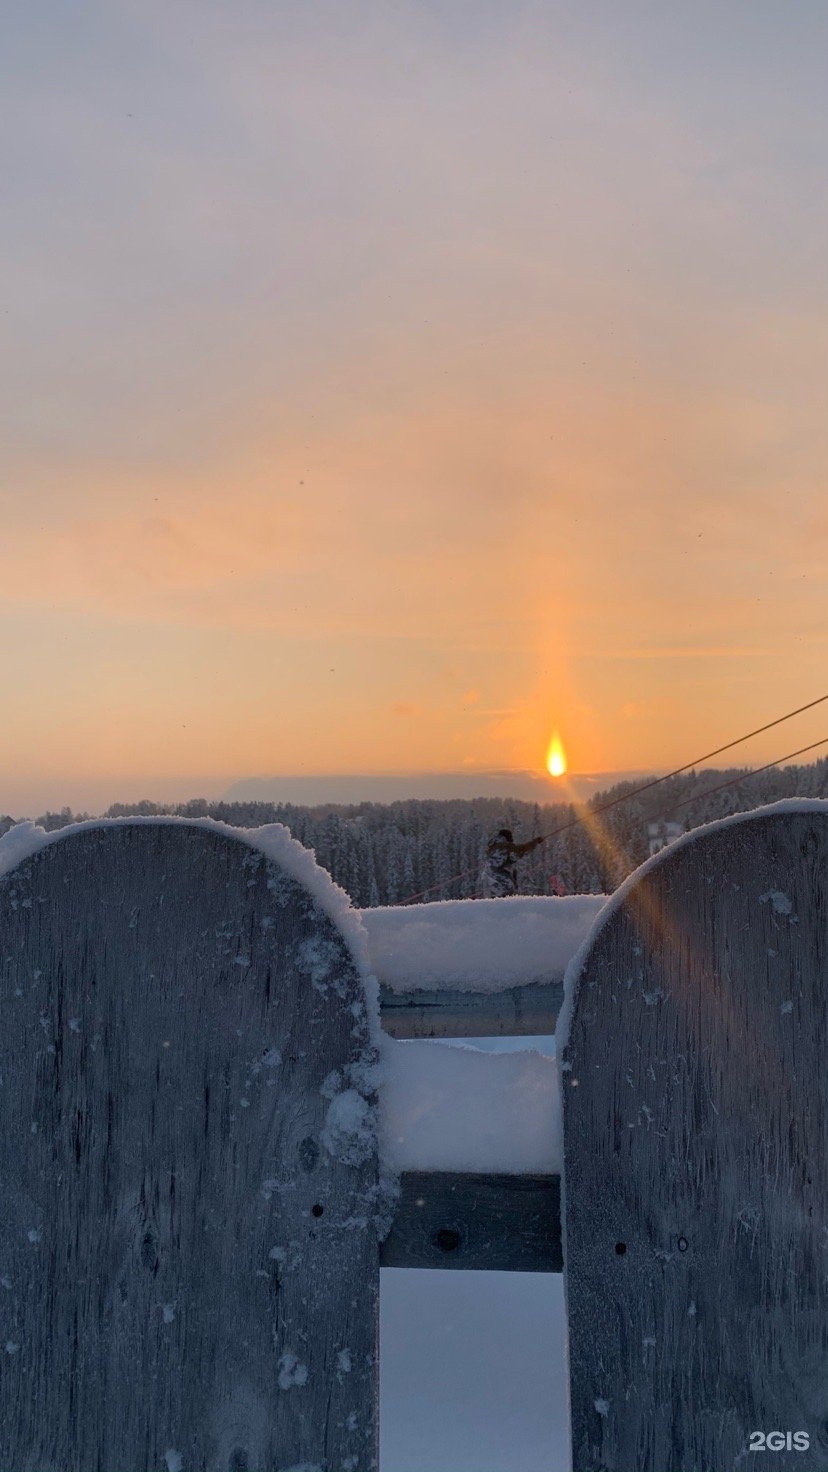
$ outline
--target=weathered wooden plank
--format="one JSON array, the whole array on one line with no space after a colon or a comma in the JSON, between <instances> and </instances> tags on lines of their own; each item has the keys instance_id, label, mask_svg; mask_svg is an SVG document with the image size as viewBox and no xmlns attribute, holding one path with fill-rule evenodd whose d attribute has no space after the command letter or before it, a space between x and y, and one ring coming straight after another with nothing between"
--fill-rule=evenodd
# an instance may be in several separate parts
<instances>
[{"instance_id":1,"label":"weathered wooden plank","mask_svg":"<svg viewBox=\"0 0 828 1472\"><path fill-rule=\"evenodd\" d=\"M783 1432L783 1450L762 1442L762 1466L811 1472L828 1467L828 819L812 809L734 821L671 851L640 879L597 937L581 979L564 1066L564 1221L574 1472L728 1472L751 1462L751 1435ZM784 1446L787 1433L805 1433L807 1450Z\"/></svg>"},{"instance_id":2,"label":"weathered wooden plank","mask_svg":"<svg viewBox=\"0 0 828 1472\"><path fill-rule=\"evenodd\" d=\"M390 1233L380 1247L380 1262L383 1267L561 1272L560 1183L558 1176L524 1176L414 1172L402 1174L400 1199Z\"/></svg>"},{"instance_id":3,"label":"weathered wooden plank","mask_svg":"<svg viewBox=\"0 0 828 1472\"><path fill-rule=\"evenodd\" d=\"M359 1469L375 1467L377 1240L371 1224L378 1172L365 1099L345 1073L365 1060L368 1033L361 983L341 935L300 884L247 845L215 831L184 824L124 823L67 836L24 862L0 883L0 1343L0 1465L8 1472L261 1472L298 1467Z\"/></svg>"},{"instance_id":4,"label":"weathered wooden plank","mask_svg":"<svg viewBox=\"0 0 828 1472\"><path fill-rule=\"evenodd\" d=\"M553 1035L563 998L562 977L545 982L510 988L500 992L480 992L453 990L422 990L398 993L383 985L379 988L382 1026L394 1038L414 1038Z\"/></svg>"}]
</instances>

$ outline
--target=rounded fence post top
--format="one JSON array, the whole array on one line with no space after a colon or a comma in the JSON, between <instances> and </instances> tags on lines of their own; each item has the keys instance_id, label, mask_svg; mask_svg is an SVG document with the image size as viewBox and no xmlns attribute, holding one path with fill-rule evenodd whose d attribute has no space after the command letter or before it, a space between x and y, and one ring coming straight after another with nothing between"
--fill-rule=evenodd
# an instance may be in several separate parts
<instances>
[{"instance_id":1,"label":"rounded fence post top","mask_svg":"<svg viewBox=\"0 0 828 1472\"><path fill-rule=\"evenodd\" d=\"M751 828L759 831L763 826L782 831L795 816L810 816L817 821L828 822L828 799L792 798L733 814L689 830L649 857L624 880L600 910L581 944L568 962L564 976L564 1000L559 1014L555 1033L558 1056L562 1057L568 1045L579 981L594 948L607 928L624 909L637 890L652 877L672 868L688 849L694 849L703 857L703 846L711 841L720 842L743 831L744 839L749 840Z\"/></svg>"},{"instance_id":2,"label":"rounded fence post top","mask_svg":"<svg viewBox=\"0 0 828 1472\"><path fill-rule=\"evenodd\" d=\"M354 907L349 896L316 861L315 854L294 838L284 824L274 822L255 828L242 828L208 817L187 817L175 815L131 815L117 818L96 818L73 823L49 832L30 820L16 824L0 838L0 882L28 859L50 846L70 842L84 834L95 832L116 834L127 829L155 830L162 828L177 831L183 836L195 833L212 834L260 853L299 883L344 935L363 978L371 975L367 936L358 911Z\"/></svg>"}]
</instances>

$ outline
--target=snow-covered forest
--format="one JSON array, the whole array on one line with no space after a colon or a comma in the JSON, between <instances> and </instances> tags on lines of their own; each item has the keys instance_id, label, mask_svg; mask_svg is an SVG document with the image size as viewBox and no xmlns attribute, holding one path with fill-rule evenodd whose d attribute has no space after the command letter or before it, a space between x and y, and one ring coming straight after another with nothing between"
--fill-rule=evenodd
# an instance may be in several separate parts
<instances>
[{"instance_id":1,"label":"snow-covered forest","mask_svg":"<svg viewBox=\"0 0 828 1472\"><path fill-rule=\"evenodd\" d=\"M281 821L301 843L314 850L318 861L360 908L395 904L424 892L427 900L477 897L485 893L482 872L487 841L500 826L511 826L518 841L551 831L644 785L640 781L623 783L596 794L584 810L567 803L540 805L509 799L409 800L385 804L303 806L257 802L214 802L201 798L177 805L145 802L112 805L104 816L175 814L187 817L209 816L245 828ZM648 824L660 817L688 828L791 796L828 798L828 757L811 764L772 769L752 777L748 769L692 771L662 783L602 814L599 826L578 822L527 856L519 864L519 893L550 894L550 877L556 875L568 893L609 893L649 855ZM41 815L35 820L49 831L90 815L66 809ZM744 780L715 793L711 790L738 776L744 770ZM11 825L4 819L0 831Z\"/></svg>"}]
</instances>

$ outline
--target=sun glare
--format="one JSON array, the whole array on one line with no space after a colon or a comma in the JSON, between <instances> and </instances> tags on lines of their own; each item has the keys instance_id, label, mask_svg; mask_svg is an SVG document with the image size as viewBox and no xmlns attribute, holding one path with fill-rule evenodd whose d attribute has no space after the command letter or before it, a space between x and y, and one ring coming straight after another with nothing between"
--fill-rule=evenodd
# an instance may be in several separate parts
<instances>
[{"instance_id":1,"label":"sun glare","mask_svg":"<svg viewBox=\"0 0 828 1472\"><path fill-rule=\"evenodd\" d=\"M567 763L565 751L559 735L556 731L551 739L547 755L547 769L551 776L556 777L564 775L567 769Z\"/></svg>"}]
</instances>

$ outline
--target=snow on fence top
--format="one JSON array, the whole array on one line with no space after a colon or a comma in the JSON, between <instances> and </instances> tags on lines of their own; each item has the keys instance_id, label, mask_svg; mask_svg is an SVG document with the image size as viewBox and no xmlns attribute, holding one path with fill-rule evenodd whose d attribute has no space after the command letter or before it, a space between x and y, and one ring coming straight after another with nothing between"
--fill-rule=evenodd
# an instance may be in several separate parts
<instances>
[{"instance_id":1,"label":"snow on fence top","mask_svg":"<svg viewBox=\"0 0 828 1472\"><path fill-rule=\"evenodd\" d=\"M314 853L292 837L286 825L274 822L254 829L236 827L209 817L195 818L167 815L96 818L75 823L49 832L29 820L16 824L0 838L0 878L44 847L88 830L136 825L173 826L206 829L258 850L304 886L319 909L331 919L344 936L360 973L367 998L369 1023L374 1041L379 1039L378 986L372 971L364 929L348 895L316 861Z\"/></svg>"},{"instance_id":2,"label":"snow on fence top","mask_svg":"<svg viewBox=\"0 0 828 1472\"><path fill-rule=\"evenodd\" d=\"M483 900L451 900L419 905L371 908L360 913L367 933L371 966L381 982L395 992L449 989L477 992L495 992L539 982L559 980L607 901L604 895L575 895L566 897L514 897Z\"/></svg>"}]
</instances>

